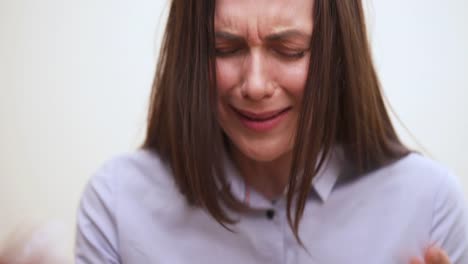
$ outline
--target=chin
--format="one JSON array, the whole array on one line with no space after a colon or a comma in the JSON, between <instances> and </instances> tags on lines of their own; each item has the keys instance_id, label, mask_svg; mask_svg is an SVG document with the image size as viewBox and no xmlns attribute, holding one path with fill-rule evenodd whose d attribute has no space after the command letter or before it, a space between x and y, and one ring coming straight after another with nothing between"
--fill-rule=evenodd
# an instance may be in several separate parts
<instances>
[{"instance_id":1,"label":"chin","mask_svg":"<svg viewBox=\"0 0 468 264\"><path fill-rule=\"evenodd\" d=\"M271 162L279 159L287 154L291 152L291 148L285 144L284 146L279 146L275 144L252 144L254 143L248 144L240 144L235 146L241 154L254 161L261 162Z\"/></svg>"}]
</instances>

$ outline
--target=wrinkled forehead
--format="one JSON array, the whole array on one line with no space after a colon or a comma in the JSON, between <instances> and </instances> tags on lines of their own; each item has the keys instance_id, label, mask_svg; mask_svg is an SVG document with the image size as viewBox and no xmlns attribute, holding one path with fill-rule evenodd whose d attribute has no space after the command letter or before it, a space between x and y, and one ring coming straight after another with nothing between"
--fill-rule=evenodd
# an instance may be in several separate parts
<instances>
[{"instance_id":1,"label":"wrinkled forehead","mask_svg":"<svg viewBox=\"0 0 468 264\"><path fill-rule=\"evenodd\" d=\"M313 0L216 0L215 21L215 26L217 30L225 30L242 34L252 33L265 34L285 29L296 28L305 31L312 32L312 16Z\"/></svg>"}]
</instances>

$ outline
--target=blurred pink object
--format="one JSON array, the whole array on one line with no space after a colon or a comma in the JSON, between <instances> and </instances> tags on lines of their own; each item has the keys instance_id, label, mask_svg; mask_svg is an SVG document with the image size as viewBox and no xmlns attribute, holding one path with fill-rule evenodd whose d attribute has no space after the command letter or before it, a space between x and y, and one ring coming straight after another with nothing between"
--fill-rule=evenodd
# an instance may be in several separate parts
<instances>
[{"instance_id":1,"label":"blurred pink object","mask_svg":"<svg viewBox=\"0 0 468 264\"><path fill-rule=\"evenodd\" d=\"M59 264L67 263L66 253L64 247L64 242L65 226L62 222L56 221L51 221L44 225L36 226L22 226L15 231L4 241L3 246L0 250L0 264Z\"/></svg>"}]
</instances>

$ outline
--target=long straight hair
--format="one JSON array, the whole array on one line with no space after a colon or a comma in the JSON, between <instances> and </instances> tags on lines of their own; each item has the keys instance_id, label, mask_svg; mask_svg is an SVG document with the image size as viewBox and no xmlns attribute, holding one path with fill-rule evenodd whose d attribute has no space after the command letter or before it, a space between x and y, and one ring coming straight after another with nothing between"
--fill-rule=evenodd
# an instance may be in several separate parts
<instances>
[{"instance_id":1,"label":"long straight hair","mask_svg":"<svg viewBox=\"0 0 468 264\"><path fill-rule=\"evenodd\" d=\"M385 106L379 82L372 61L361 0L314 0L313 16L314 28L312 33L310 62L295 139L287 196L288 222L299 242L299 226L313 178L323 166L325 159L335 145L342 145L344 154L358 176L384 166L405 156L409 151L400 141L393 127ZM168 20L152 89L147 132L143 147L155 152L170 165L176 184L189 203L207 210L219 223L226 227L234 222L227 214L226 208L242 211L248 208L231 193L225 178L222 158L225 148L225 135L217 121L217 99L215 65L214 26L215 0L172 0Z\"/></svg>"}]
</instances>

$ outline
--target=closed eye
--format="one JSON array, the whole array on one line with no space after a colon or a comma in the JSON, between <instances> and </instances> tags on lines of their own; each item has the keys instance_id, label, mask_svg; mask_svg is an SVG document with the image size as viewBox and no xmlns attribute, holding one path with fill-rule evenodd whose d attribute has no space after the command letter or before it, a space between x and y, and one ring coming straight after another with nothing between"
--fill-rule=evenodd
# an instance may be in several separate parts
<instances>
[{"instance_id":1,"label":"closed eye","mask_svg":"<svg viewBox=\"0 0 468 264\"><path fill-rule=\"evenodd\" d=\"M241 48L237 48L219 49L218 48L214 51L216 52L216 56L221 57L226 57L230 56L235 55L241 52L242 50Z\"/></svg>"},{"instance_id":2,"label":"closed eye","mask_svg":"<svg viewBox=\"0 0 468 264\"><path fill-rule=\"evenodd\" d=\"M306 52L305 50L297 51L288 51L284 50L274 49L273 52L281 56L282 57L293 59L297 58L298 59L304 57Z\"/></svg>"}]
</instances>

